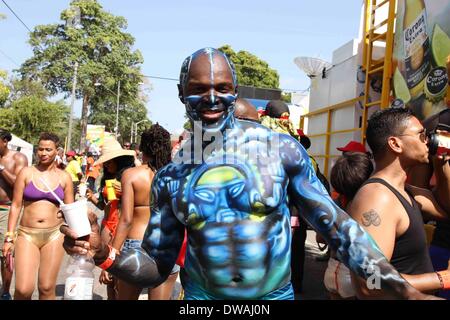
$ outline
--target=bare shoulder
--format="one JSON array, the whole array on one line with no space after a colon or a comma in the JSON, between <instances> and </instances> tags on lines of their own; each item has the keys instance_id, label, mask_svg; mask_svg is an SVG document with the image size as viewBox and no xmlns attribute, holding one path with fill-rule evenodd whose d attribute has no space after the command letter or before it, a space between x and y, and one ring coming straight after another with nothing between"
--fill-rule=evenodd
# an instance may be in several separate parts
<instances>
[{"instance_id":1,"label":"bare shoulder","mask_svg":"<svg viewBox=\"0 0 450 320\"><path fill-rule=\"evenodd\" d=\"M31 178L31 177L33 170L33 166L26 166L22 168L17 176L18 179L26 179Z\"/></svg>"},{"instance_id":2,"label":"bare shoulder","mask_svg":"<svg viewBox=\"0 0 450 320\"><path fill-rule=\"evenodd\" d=\"M58 168L56 169L58 173L62 179L60 180L64 180L68 181L68 180L72 181L71 175L66 171L62 169Z\"/></svg>"},{"instance_id":3,"label":"bare shoulder","mask_svg":"<svg viewBox=\"0 0 450 320\"><path fill-rule=\"evenodd\" d=\"M377 183L371 183L363 186L357 193L351 204L349 209L349 213L352 217L356 218L375 214L382 215L390 213L392 208L395 203L395 196L388 188L381 184Z\"/></svg>"},{"instance_id":4,"label":"bare shoulder","mask_svg":"<svg viewBox=\"0 0 450 320\"><path fill-rule=\"evenodd\" d=\"M145 167L143 166L139 166L135 167L129 168L124 171L122 175L122 180L126 179L128 180L132 180L137 176L141 174L145 171Z\"/></svg>"},{"instance_id":5,"label":"bare shoulder","mask_svg":"<svg viewBox=\"0 0 450 320\"><path fill-rule=\"evenodd\" d=\"M25 154L16 151L13 156L13 159L16 161L20 161L26 163L28 163L28 159Z\"/></svg>"}]
</instances>

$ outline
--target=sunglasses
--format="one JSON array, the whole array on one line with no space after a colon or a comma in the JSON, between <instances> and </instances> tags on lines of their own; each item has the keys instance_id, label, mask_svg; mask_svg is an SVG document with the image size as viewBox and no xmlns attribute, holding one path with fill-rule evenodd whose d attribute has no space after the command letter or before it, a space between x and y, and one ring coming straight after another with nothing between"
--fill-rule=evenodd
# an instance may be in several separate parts
<instances>
[{"instance_id":1,"label":"sunglasses","mask_svg":"<svg viewBox=\"0 0 450 320\"><path fill-rule=\"evenodd\" d=\"M426 128L424 128L424 129L420 131L415 134L401 134L397 136L410 136L414 137L418 135L419 138L421 142L426 142L428 138Z\"/></svg>"}]
</instances>

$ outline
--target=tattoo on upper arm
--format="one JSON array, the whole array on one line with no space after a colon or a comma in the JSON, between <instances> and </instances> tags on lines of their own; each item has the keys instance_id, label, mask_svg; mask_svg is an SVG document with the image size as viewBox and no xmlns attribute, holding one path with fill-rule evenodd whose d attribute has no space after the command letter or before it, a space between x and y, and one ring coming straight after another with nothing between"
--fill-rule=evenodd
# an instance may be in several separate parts
<instances>
[{"instance_id":1,"label":"tattoo on upper arm","mask_svg":"<svg viewBox=\"0 0 450 320\"><path fill-rule=\"evenodd\" d=\"M363 213L362 222L363 226L367 227L371 225L378 226L380 225L381 221L381 219L377 212L375 210L371 209L370 211Z\"/></svg>"}]
</instances>

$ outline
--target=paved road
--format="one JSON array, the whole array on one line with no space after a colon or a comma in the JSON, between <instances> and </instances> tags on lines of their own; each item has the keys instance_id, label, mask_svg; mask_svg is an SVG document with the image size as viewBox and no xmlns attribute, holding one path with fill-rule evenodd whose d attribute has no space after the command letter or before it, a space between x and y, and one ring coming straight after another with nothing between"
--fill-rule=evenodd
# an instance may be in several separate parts
<instances>
[{"instance_id":1,"label":"paved road","mask_svg":"<svg viewBox=\"0 0 450 320\"><path fill-rule=\"evenodd\" d=\"M311 230L307 230L307 237L305 245L305 259L303 292L295 296L295 300L328 300L328 297L326 289L323 283L323 276L327 266L328 261L317 261L316 258L322 256L323 254L318 248L315 239L315 232Z\"/></svg>"}]
</instances>

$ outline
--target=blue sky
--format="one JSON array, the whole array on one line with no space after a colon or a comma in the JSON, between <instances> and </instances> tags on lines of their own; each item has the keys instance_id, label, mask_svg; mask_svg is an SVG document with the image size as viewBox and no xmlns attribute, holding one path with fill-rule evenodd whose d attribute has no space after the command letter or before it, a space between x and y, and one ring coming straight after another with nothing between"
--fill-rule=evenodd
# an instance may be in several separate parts
<instances>
[{"instance_id":1,"label":"blue sky","mask_svg":"<svg viewBox=\"0 0 450 320\"><path fill-rule=\"evenodd\" d=\"M112 14L124 16L128 21L128 31L136 38L135 48L140 50L144 58L142 70L145 75L172 78L178 78L180 66L185 57L199 48L210 46L215 48L228 43L235 51L244 50L249 51L269 63L280 74L280 88L300 90L309 87L309 80L292 61L296 56L312 56L331 61L332 51L358 35L362 0L348 0L342 1L324 0L226 1L196 0L187 1L175 0L126 0L99 0L104 9ZM149 79L154 89L150 92L147 107L151 119L158 122L172 132L182 127L184 120L184 107L178 99L176 81ZM7 15L7 20L0 20L0 68L10 72L32 55L28 43L28 31L13 15L1 1L0 12ZM37 25L59 22L60 12L69 6L70 0L5 0L28 26L32 29ZM75 107L75 115L80 117L82 104L78 101Z\"/></svg>"}]
</instances>

